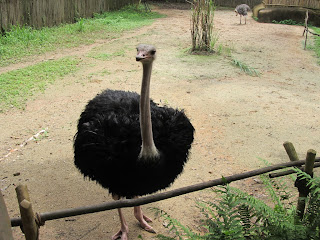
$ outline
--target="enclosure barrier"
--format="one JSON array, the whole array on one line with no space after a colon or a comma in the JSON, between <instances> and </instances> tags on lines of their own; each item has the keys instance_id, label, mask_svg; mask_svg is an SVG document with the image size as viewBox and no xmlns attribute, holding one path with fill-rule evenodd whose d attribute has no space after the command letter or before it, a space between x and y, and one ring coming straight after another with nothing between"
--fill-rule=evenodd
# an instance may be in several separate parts
<instances>
[{"instance_id":1,"label":"enclosure barrier","mask_svg":"<svg viewBox=\"0 0 320 240\"><path fill-rule=\"evenodd\" d=\"M12 232L11 228L11 224L9 216L7 210L2 193L0 188L0 239L3 240L13 240Z\"/></svg>"},{"instance_id":2,"label":"enclosure barrier","mask_svg":"<svg viewBox=\"0 0 320 240\"><path fill-rule=\"evenodd\" d=\"M11 26L17 25L22 26L27 25L35 28L50 27L58 25L62 23L72 23L81 18L88 18L92 17L94 13L100 13L113 10L117 10L129 4L136 4L140 0L62 0L0 0L0 31L9 30Z\"/></svg>"},{"instance_id":3,"label":"enclosure barrier","mask_svg":"<svg viewBox=\"0 0 320 240\"><path fill-rule=\"evenodd\" d=\"M39 233L39 227L47 221L57 219L86 214L110 210L120 208L124 208L142 205L163 200L208 188L229 183L251 177L263 174L288 167L295 167L305 165L304 171L311 174L314 167L320 166L320 157L316 158L316 153L314 150L310 149L307 154L306 160L298 160L296 152L291 142L285 142L284 146L291 161L286 163L278 164L242 173L220 178L205 182L184 187L169 191L135 199L126 199L93 205L61 210L58 211L33 214L32 207L28 193L27 187L23 185L18 186L16 189L20 210L21 218L11 218L11 227L21 226L23 230L27 240L37 240ZM303 215L305 204L302 199L299 198L297 215L299 216ZM295 173L291 171L287 171L278 175L280 176ZM304 198L304 195L299 190L299 196ZM305 185L304 188L308 188Z\"/></svg>"},{"instance_id":4,"label":"enclosure barrier","mask_svg":"<svg viewBox=\"0 0 320 240\"><path fill-rule=\"evenodd\" d=\"M301 7L311 9L320 9L320 1L318 0L310 0L306 1L296 0L264 0L262 1L266 6L275 7Z\"/></svg>"},{"instance_id":5,"label":"enclosure barrier","mask_svg":"<svg viewBox=\"0 0 320 240\"><path fill-rule=\"evenodd\" d=\"M310 31L308 26L309 14L307 10L306 12L305 23L304 27L303 36L305 36L304 50L306 50L307 46L308 33L309 33L316 36L320 37L320 35L315 33L311 31Z\"/></svg>"}]
</instances>

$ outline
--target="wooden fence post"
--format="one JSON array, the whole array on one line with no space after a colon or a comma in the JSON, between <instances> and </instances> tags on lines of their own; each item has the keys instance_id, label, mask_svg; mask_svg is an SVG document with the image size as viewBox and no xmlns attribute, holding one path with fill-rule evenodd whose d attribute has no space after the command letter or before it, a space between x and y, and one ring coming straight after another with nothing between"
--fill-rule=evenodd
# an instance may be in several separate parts
<instances>
[{"instance_id":1,"label":"wooden fence post","mask_svg":"<svg viewBox=\"0 0 320 240\"><path fill-rule=\"evenodd\" d=\"M306 188L309 188L306 186L304 186L302 187L306 189L302 189L302 190L298 188L299 190L299 195L297 207L297 216L298 216L301 221L304 215L306 200L307 195L308 197L308 192ZM312 176L314 165L316 153L316 151L312 149L309 149L307 153L306 162L305 166L304 171L305 172L311 176Z\"/></svg>"},{"instance_id":2,"label":"wooden fence post","mask_svg":"<svg viewBox=\"0 0 320 240\"><path fill-rule=\"evenodd\" d=\"M13 240L12 232L11 228L11 224L10 220L5 203L1 190L0 188L0 240Z\"/></svg>"},{"instance_id":3,"label":"wooden fence post","mask_svg":"<svg viewBox=\"0 0 320 240\"><path fill-rule=\"evenodd\" d=\"M305 34L305 38L304 49L305 51L307 46L308 33L309 29L308 28L308 20L309 16L308 13L308 9L306 12L305 22L305 26L304 30L303 35Z\"/></svg>"},{"instance_id":4,"label":"wooden fence post","mask_svg":"<svg viewBox=\"0 0 320 240\"><path fill-rule=\"evenodd\" d=\"M292 143L287 141L283 143L283 145L289 157L290 161L298 161L299 159L296 151Z\"/></svg>"},{"instance_id":5,"label":"wooden fence post","mask_svg":"<svg viewBox=\"0 0 320 240\"><path fill-rule=\"evenodd\" d=\"M25 235L26 240L38 240L39 230L35 220L35 218L29 196L28 190L26 185L19 185L16 189L17 196L20 210L22 224L22 228Z\"/></svg>"}]
</instances>

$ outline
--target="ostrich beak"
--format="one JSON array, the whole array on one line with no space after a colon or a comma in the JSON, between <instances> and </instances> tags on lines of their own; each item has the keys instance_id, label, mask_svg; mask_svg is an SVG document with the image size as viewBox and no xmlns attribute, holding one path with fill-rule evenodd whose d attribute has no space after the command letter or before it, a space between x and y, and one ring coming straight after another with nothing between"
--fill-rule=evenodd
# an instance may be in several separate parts
<instances>
[{"instance_id":1,"label":"ostrich beak","mask_svg":"<svg viewBox=\"0 0 320 240\"><path fill-rule=\"evenodd\" d=\"M137 55L136 57L136 61L140 61L144 59L144 57Z\"/></svg>"},{"instance_id":2,"label":"ostrich beak","mask_svg":"<svg viewBox=\"0 0 320 240\"><path fill-rule=\"evenodd\" d=\"M141 61L147 58L148 55L147 55L145 51L138 51L136 57L136 61Z\"/></svg>"}]
</instances>

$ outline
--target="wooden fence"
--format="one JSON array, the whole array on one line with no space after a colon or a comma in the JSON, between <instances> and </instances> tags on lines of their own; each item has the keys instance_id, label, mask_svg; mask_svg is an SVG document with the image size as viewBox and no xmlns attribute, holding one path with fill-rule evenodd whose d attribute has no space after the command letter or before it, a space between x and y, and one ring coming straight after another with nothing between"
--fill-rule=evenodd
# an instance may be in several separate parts
<instances>
[{"instance_id":1,"label":"wooden fence","mask_svg":"<svg viewBox=\"0 0 320 240\"><path fill-rule=\"evenodd\" d=\"M264 0L263 2L266 6L277 7L301 7L311 9L320 9L320 0Z\"/></svg>"},{"instance_id":2,"label":"wooden fence","mask_svg":"<svg viewBox=\"0 0 320 240\"><path fill-rule=\"evenodd\" d=\"M216 6L231 7L233 8L240 4L244 3L248 5L252 8L257 5L263 3L268 6L295 7L302 7L312 9L320 9L320 0L214 0ZM194 0L165 0L168 2L175 3L180 3L191 2ZM163 0L152 0L155 2L163 2Z\"/></svg>"},{"instance_id":3,"label":"wooden fence","mask_svg":"<svg viewBox=\"0 0 320 240\"><path fill-rule=\"evenodd\" d=\"M19 24L20 26L27 25L37 28L47 26L51 27L63 23L70 23L75 22L76 19L80 17L92 17L94 13L99 13L112 10L116 10L126 5L139 2L139 0L0 0L0 26L2 31L7 30L10 26Z\"/></svg>"},{"instance_id":4,"label":"wooden fence","mask_svg":"<svg viewBox=\"0 0 320 240\"><path fill-rule=\"evenodd\" d=\"M263 1L261 0L216 0L214 1L216 6L230 7L234 8L238 5L242 4L246 4L252 8L257 5L261 3Z\"/></svg>"},{"instance_id":5,"label":"wooden fence","mask_svg":"<svg viewBox=\"0 0 320 240\"><path fill-rule=\"evenodd\" d=\"M242 4L244 3L248 5L252 8L256 5L260 4L263 1L261 0L214 0L214 2L216 6L227 7L235 8L237 5ZM182 3L191 2L194 0L167 0L167 2L174 3ZM163 2L163 0L152 0L155 2Z\"/></svg>"},{"instance_id":6,"label":"wooden fence","mask_svg":"<svg viewBox=\"0 0 320 240\"><path fill-rule=\"evenodd\" d=\"M34 214L27 187L26 185L19 185L16 189L19 206L20 210L21 218L16 218L10 219L7 210L2 194L0 189L0 216L4 216L0 221L0 239L4 239L13 240L10 225L11 220L11 227L18 226L22 227L25 234L26 240L38 240L40 226L44 225L45 221L58 219L114 209L119 208L138 206L182 195L207 188L224 184L263 174L288 167L299 166L305 165L301 170L310 175L312 175L314 167L320 167L320 158L316 158L316 151L311 149L307 152L306 160L299 160L293 144L290 142L285 142L283 145L288 155L291 162L273 165L263 168L212 180L176 189L169 191L143 197L136 199L126 199L88 206L84 206L76 208L59 210L54 212L38 213ZM305 205L308 194L306 182L297 181L299 194L299 198L297 208L297 215L302 219L305 209ZM272 177L277 177L295 173L295 171L288 171L275 173Z\"/></svg>"}]
</instances>

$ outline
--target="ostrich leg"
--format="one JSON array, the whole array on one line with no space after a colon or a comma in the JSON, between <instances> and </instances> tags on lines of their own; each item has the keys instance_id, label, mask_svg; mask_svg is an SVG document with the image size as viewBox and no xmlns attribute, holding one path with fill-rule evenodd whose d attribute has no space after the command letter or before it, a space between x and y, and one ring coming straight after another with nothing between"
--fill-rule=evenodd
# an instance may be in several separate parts
<instances>
[{"instance_id":1,"label":"ostrich leg","mask_svg":"<svg viewBox=\"0 0 320 240\"><path fill-rule=\"evenodd\" d=\"M142 228L147 231L151 233L156 233L154 229L148 224L148 222L152 222L152 220L143 214L142 210L140 206L136 206L135 208L134 206L134 215L138 221L139 221Z\"/></svg>"},{"instance_id":2,"label":"ostrich leg","mask_svg":"<svg viewBox=\"0 0 320 240\"><path fill-rule=\"evenodd\" d=\"M128 240L128 234L129 230L128 226L126 222L123 214L121 208L119 208L118 211L121 224L121 228L120 229L116 234L112 236L112 240L115 240L121 238L121 240ZM115 200L119 200L121 198L118 195L112 194L113 199Z\"/></svg>"},{"instance_id":3,"label":"ostrich leg","mask_svg":"<svg viewBox=\"0 0 320 240\"><path fill-rule=\"evenodd\" d=\"M118 211L120 219L121 224L121 228L120 229L116 234L112 236L112 240L115 240L121 238L121 240L128 240L128 235L129 229L124 217L124 216L120 208L119 207Z\"/></svg>"}]
</instances>

